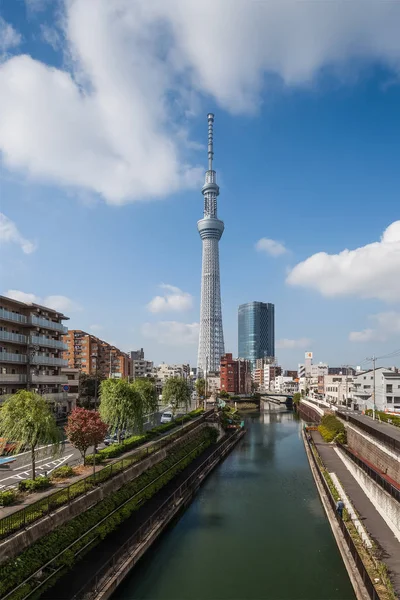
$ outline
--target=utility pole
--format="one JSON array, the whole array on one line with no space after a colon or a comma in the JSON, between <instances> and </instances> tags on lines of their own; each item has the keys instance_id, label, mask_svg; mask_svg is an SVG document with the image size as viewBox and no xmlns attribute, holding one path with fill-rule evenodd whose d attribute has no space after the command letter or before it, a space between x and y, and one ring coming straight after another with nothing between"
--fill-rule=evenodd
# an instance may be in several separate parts
<instances>
[{"instance_id":1,"label":"utility pole","mask_svg":"<svg viewBox=\"0 0 400 600\"><path fill-rule=\"evenodd\" d=\"M373 357L366 359L373 362L373 420L377 419L376 418L376 388L375 373L376 361L376 357L375 355L371 356Z\"/></svg>"}]
</instances>

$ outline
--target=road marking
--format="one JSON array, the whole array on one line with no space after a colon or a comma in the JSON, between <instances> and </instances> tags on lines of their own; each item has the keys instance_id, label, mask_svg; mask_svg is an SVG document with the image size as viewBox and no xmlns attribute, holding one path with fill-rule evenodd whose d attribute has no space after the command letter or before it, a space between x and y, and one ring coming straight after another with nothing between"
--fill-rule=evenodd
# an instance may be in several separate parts
<instances>
[{"instance_id":1,"label":"road marking","mask_svg":"<svg viewBox=\"0 0 400 600\"><path fill-rule=\"evenodd\" d=\"M37 466L37 471L47 470L47 473L51 473L54 470L72 457L73 457L73 453L64 457L50 461L44 465ZM2 485L4 481L11 480L15 480L20 481L29 478L31 473L31 469L26 471L10 476L1 480L0 489L8 486L6 485ZM10 486L10 484L7 485Z\"/></svg>"},{"instance_id":2,"label":"road marking","mask_svg":"<svg viewBox=\"0 0 400 600\"><path fill-rule=\"evenodd\" d=\"M26 468L26 467L30 467L32 463L31 462L23 466L17 467L13 469L15 471ZM45 457L45 458L35 461L35 464L37 464L44 461L48 461L49 459L49 457Z\"/></svg>"}]
</instances>

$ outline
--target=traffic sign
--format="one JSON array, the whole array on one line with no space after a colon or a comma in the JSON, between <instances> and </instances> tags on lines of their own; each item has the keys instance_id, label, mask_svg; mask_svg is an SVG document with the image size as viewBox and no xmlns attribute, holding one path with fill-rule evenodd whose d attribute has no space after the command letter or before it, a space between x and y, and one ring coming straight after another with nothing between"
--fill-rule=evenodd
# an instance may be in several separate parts
<instances>
[{"instance_id":1,"label":"traffic sign","mask_svg":"<svg viewBox=\"0 0 400 600\"><path fill-rule=\"evenodd\" d=\"M63 387L63 391L68 392L70 388L69 385L64 385Z\"/></svg>"}]
</instances>

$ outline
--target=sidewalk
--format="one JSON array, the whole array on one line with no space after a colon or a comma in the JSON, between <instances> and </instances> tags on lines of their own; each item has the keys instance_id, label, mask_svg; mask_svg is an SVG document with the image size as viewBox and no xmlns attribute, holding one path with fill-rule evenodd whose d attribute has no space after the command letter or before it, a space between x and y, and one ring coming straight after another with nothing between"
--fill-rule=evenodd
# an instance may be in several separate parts
<instances>
[{"instance_id":1,"label":"sidewalk","mask_svg":"<svg viewBox=\"0 0 400 600\"><path fill-rule=\"evenodd\" d=\"M312 438L325 466L329 473L335 473L359 515L364 526L372 538L382 551L382 560L387 566L390 573L393 586L398 596L400 597L400 544L392 532L359 485L335 451L335 446L324 442L318 431L311 431Z\"/></svg>"}]
</instances>

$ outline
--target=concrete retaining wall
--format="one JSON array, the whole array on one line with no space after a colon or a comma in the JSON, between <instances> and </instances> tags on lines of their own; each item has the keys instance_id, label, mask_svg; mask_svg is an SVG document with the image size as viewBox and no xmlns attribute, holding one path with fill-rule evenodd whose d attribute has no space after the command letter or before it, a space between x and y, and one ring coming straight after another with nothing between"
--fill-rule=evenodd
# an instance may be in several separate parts
<instances>
[{"instance_id":1,"label":"concrete retaining wall","mask_svg":"<svg viewBox=\"0 0 400 600\"><path fill-rule=\"evenodd\" d=\"M386 474L397 482L400 482L400 455L395 452L380 441L376 440L369 434L358 428L352 424L346 422L345 424L347 431L347 442L349 447L377 467L377 469Z\"/></svg>"},{"instance_id":2,"label":"concrete retaining wall","mask_svg":"<svg viewBox=\"0 0 400 600\"><path fill-rule=\"evenodd\" d=\"M305 420L309 422L313 422L318 423L321 421L322 416L318 411L318 407L314 407L309 403L305 404L304 402L300 402L298 406L298 411L301 417Z\"/></svg>"},{"instance_id":3,"label":"concrete retaining wall","mask_svg":"<svg viewBox=\"0 0 400 600\"><path fill-rule=\"evenodd\" d=\"M376 509L393 532L396 538L400 541L400 504L374 481L343 452L339 449L336 449L337 453L348 469L375 507Z\"/></svg>"},{"instance_id":4,"label":"concrete retaining wall","mask_svg":"<svg viewBox=\"0 0 400 600\"><path fill-rule=\"evenodd\" d=\"M181 442L183 438L179 438L169 446L151 455L146 459L138 463L133 465L109 480L99 485L85 495L78 497L69 504L59 508L52 513L35 522L25 529L18 532L0 543L0 564L7 560L16 556L33 543L56 528L72 519L90 508L140 475L145 471L164 459L170 449ZM202 422L196 430L199 431L208 425Z\"/></svg>"}]
</instances>

